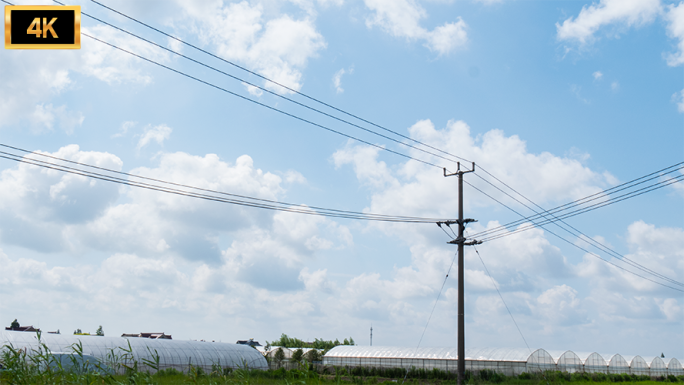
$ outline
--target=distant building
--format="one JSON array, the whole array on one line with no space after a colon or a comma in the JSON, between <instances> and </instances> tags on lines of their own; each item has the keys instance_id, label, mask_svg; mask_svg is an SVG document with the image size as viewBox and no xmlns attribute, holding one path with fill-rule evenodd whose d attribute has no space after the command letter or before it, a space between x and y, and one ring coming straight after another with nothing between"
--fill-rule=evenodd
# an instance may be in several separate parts
<instances>
[{"instance_id":1,"label":"distant building","mask_svg":"<svg viewBox=\"0 0 684 385\"><path fill-rule=\"evenodd\" d=\"M39 328L37 329L32 326L21 326L13 328L11 327L5 327L5 330L15 331L26 332L40 332L40 330Z\"/></svg>"},{"instance_id":2,"label":"distant building","mask_svg":"<svg viewBox=\"0 0 684 385\"><path fill-rule=\"evenodd\" d=\"M262 346L258 341L254 341L254 339L252 338L248 340L239 340L235 343L238 344L243 345L247 345L251 347L257 347Z\"/></svg>"},{"instance_id":3,"label":"distant building","mask_svg":"<svg viewBox=\"0 0 684 385\"><path fill-rule=\"evenodd\" d=\"M123 337L130 337L138 338L159 339L166 339L171 340L172 336L171 335L167 335L163 332L159 333L145 333L131 334L127 334L125 333L120 336Z\"/></svg>"}]
</instances>

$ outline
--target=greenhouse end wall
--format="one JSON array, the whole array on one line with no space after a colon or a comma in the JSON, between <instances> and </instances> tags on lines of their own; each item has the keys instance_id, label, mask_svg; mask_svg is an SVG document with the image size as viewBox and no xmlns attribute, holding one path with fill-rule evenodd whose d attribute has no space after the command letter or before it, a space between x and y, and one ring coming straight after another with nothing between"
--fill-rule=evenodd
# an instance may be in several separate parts
<instances>
[{"instance_id":1,"label":"greenhouse end wall","mask_svg":"<svg viewBox=\"0 0 684 385\"><path fill-rule=\"evenodd\" d=\"M648 362L638 355L627 360L618 354L611 356L604 356L597 353L576 353L571 351L549 352L541 348L531 352L525 349L466 349L465 370L476 372L486 369L509 375L518 375L524 372L531 373L542 371L551 371L595 373L614 373L644 375L655 377L671 375L678 376L684 374L684 370L679 360L673 358L666 364L659 356ZM356 346L338 346L329 351L323 358L323 364L329 366L422 369L428 370L437 369L452 372L457 372L457 349L441 348L362 347Z\"/></svg>"}]
</instances>

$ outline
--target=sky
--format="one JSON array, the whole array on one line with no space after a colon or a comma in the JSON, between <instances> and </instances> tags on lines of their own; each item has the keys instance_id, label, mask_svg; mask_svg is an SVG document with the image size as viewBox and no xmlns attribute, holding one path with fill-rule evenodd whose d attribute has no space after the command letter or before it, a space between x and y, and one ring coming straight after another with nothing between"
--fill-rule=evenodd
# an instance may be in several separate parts
<instances>
[{"instance_id":1,"label":"sky","mask_svg":"<svg viewBox=\"0 0 684 385\"><path fill-rule=\"evenodd\" d=\"M80 50L1 50L0 55L0 143L73 161L202 188L301 205L392 215L450 219L458 217L457 177L444 178L442 167L455 171L455 163L404 145L415 140L476 163L476 172L464 175L464 217L478 219L466 229L474 234L531 215L532 211L494 187L510 192L501 182L547 210L684 161L684 2L661 0L537 1L489 0L302 0L106 1L102 3L208 52L212 57L89 1L69 2L100 21L83 16L82 32L206 82L197 81L84 36ZM0 323L18 322L68 334L77 328L93 334L100 324L106 335L162 331L178 339L274 341L283 333L306 340L354 338L357 344L368 345L372 325L374 346L456 346L457 283L452 238L433 223L387 223L323 217L238 206L135 188L0 158ZM465 248L466 346L545 349L684 358L684 293L653 283L665 281L624 264L623 256L675 281L684 282L684 183L679 183L567 219L566 223L619 254L610 254L551 224ZM283 96L397 140L390 140L289 102ZM107 22L158 43L164 50L103 24ZM278 112L275 108L347 135L343 136ZM174 51L240 79L232 78L179 56ZM300 92L338 109L331 109L293 91ZM656 181L684 173L681 169ZM37 1L16 4L52 4Z\"/></svg>"}]
</instances>

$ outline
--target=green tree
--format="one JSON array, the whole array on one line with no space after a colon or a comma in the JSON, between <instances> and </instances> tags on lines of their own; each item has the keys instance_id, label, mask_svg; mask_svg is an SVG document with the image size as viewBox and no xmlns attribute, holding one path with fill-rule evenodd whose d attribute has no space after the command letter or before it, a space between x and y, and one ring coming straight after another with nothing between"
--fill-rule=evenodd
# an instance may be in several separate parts
<instances>
[{"instance_id":1,"label":"green tree","mask_svg":"<svg viewBox=\"0 0 684 385\"><path fill-rule=\"evenodd\" d=\"M305 354L305 359L309 362L316 362L321 361L321 356L320 352L316 349L312 349Z\"/></svg>"},{"instance_id":2,"label":"green tree","mask_svg":"<svg viewBox=\"0 0 684 385\"><path fill-rule=\"evenodd\" d=\"M279 348L275 351L274 355L274 359L278 367L285 358L285 355L282 349L283 348Z\"/></svg>"},{"instance_id":3,"label":"green tree","mask_svg":"<svg viewBox=\"0 0 684 385\"><path fill-rule=\"evenodd\" d=\"M20 328L20 325L16 318L15 320L11 322L10 329L12 330L16 330Z\"/></svg>"},{"instance_id":4,"label":"green tree","mask_svg":"<svg viewBox=\"0 0 684 385\"><path fill-rule=\"evenodd\" d=\"M82 334L82 330L79 328L74 331L74 335Z\"/></svg>"},{"instance_id":5,"label":"green tree","mask_svg":"<svg viewBox=\"0 0 684 385\"><path fill-rule=\"evenodd\" d=\"M343 342L343 345L349 345L349 343L348 339L345 338Z\"/></svg>"},{"instance_id":6,"label":"green tree","mask_svg":"<svg viewBox=\"0 0 684 385\"><path fill-rule=\"evenodd\" d=\"M303 351L300 347L300 349L296 349L292 355L292 360L296 362L300 362L302 360L303 356Z\"/></svg>"},{"instance_id":7,"label":"green tree","mask_svg":"<svg viewBox=\"0 0 684 385\"><path fill-rule=\"evenodd\" d=\"M105 335L101 324L96 331L96 335L99 336L103 336Z\"/></svg>"},{"instance_id":8,"label":"green tree","mask_svg":"<svg viewBox=\"0 0 684 385\"><path fill-rule=\"evenodd\" d=\"M351 345L355 345L355 343L352 337L350 337L349 340L349 344Z\"/></svg>"}]
</instances>

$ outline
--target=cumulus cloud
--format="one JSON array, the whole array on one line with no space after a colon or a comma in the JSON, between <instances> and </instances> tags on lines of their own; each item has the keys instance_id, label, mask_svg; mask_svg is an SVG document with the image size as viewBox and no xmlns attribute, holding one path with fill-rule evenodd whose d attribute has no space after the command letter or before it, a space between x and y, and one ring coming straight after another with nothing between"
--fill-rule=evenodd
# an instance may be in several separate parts
<instances>
[{"instance_id":1,"label":"cumulus cloud","mask_svg":"<svg viewBox=\"0 0 684 385\"><path fill-rule=\"evenodd\" d=\"M65 105L55 105L49 101L53 98L68 91L74 86L73 73L78 73L90 76L112 85L127 83L148 84L153 80L139 65L141 60L96 41L84 39L80 50L72 51L53 51L16 50L0 57L0 96L0 126L14 124L24 121L31 122L35 132L53 129L59 127L69 133L82 124L85 118L81 112L69 110ZM141 41L105 26L97 25L84 31L111 43L153 59L163 62L168 60L168 55Z\"/></svg>"},{"instance_id":2,"label":"cumulus cloud","mask_svg":"<svg viewBox=\"0 0 684 385\"><path fill-rule=\"evenodd\" d=\"M383 233L405 246L409 254L387 271L375 272L366 266L342 271L316 262L320 257L341 255L345 262L357 252L350 229L330 219L225 205L138 189L112 187L108 194L97 184L21 165L3 172L0 182L0 234L4 245L44 251L99 255L62 266L41 260L0 253L0 293L21 290L40 299L36 305L19 307L13 295L0 304L0 310L16 307L38 319L48 308L52 317L83 323L83 314L70 315L61 307L65 301L95 314L114 313L129 320L166 326L181 338L193 338L182 323L202 308L201 322L215 326L230 318L232 332L265 329L349 334L350 325L374 324L385 332L402 336L398 344L414 344L413 336L421 334L442 285L446 281L424 342L440 346L453 329L456 299L456 271L445 277L454 260L454 249L435 228L373 224L362 230L381 237ZM666 292L614 271L598 260L570 263L560 249L550 243L544 230L534 228L477 247L503 297L532 344L539 345L548 334L573 329L572 336L594 331L607 320L629 324L635 316L666 323L679 323L682 305ZM474 138L465 122L452 121L439 130L427 119L409 128L411 137L472 159L541 204L583 197L613 183L612 178L583 166L579 161L549 154L528 152L522 139L494 130ZM452 182L447 178L435 178L425 166L411 161L391 167L379 160L378 149L348 144L332 155L335 167L351 167L372 197L367 211L396 213L396 207L402 207L405 215L448 217L455 212ZM286 192L282 177L256 168L254 159L245 155L230 163L212 154L198 156L182 153L160 154L154 166L134 169L130 173L216 190L276 200ZM466 310L473 344L520 344L517 332L477 254L470 248L466 253L466 288L470 296ZM674 279L684 280L683 229L663 228L636 221L626 232L631 258ZM120 169L122 162L110 154L85 152L72 145L54 155ZM59 209L87 195L94 199L79 215ZM467 201L467 210L492 206L488 200L473 194ZM499 222L468 225L471 232L495 228ZM20 234L45 234L37 241L35 237L21 238ZM307 317L306 329L302 329L301 317ZM249 313L249 320L239 318Z\"/></svg>"},{"instance_id":3,"label":"cumulus cloud","mask_svg":"<svg viewBox=\"0 0 684 385\"><path fill-rule=\"evenodd\" d=\"M147 145L152 141L155 141L159 146L163 146L163 142L169 138L172 132L171 128L163 124L155 126L148 126L144 131L139 140L137 146L138 151Z\"/></svg>"},{"instance_id":4,"label":"cumulus cloud","mask_svg":"<svg viewBox=\"0 0 684 385\"><path fill-rule=\"evenodd\" d=\"M589 6L584 6L576 18L571 17L565 20L562 24L556 23L557 35L558 40L573 41L584 44L595 38L595 33L602 27L610 25L624 28L637 27L652 22L661 10L661 5L660 0L600 0L600 3L593 3Z\"/></svg>"},{"instance_id":5,"label":"cumulus cloud","mask_svg":"<svg viewBox=\"0 0 684 385\"><path fill-rule=\"evenodd\" d=\"M536 309L540 316L547 320L546 324L556 325L558 324L566 326L586 322L586 311L581 307L581 302L577 297L578 292L570 286L564 285L559 285L545 291L536 299ZM550 332L555 329L552 327L546 327L546 332Z\"/></svg>"},{"instance_id":6,"label":"cumulus cloud","mask_svg":"<svg viewBox=\"0 0 684 385\"><path fill-rule=\"evenodd\" d=\"M410 41L423 40L426 47L440 55L447 54L458 48L462 47L468 42L467 31L467 24L459 17L456 21L443 24L430 31L420 25L420 20L427 17L427 12L414 0L364 0L365 4L373 13L372 17L368 18L366 22L368 27L378 26L386 32L395 37L405 38Z\"/></svg>"},{"instance_id":7,"label":"cumulus cloud","mask_svg":"<svg viewBox=\"0 0 684 385\"><path fill-rule=\"evenodd\" d=\"M535 154L528 152L524 141L515 135L507 136L500 130L492 130L474 138L470 133L470 128L464 121L449 121L444 129L436 129L431 120L422 120L410 127L409 132L412 138L468 159L477 159L479 164L526 196L540 204L569 201L597 192L610 185L611 177L595 172L585 166L577 159L559 157L546 152ZM434 178L434 172L425 165L412 160L404 164L396 171L388 170L387 166L377 159L378 151L367 146L352 146L338 152L333 158L338 165L354 164L357 179L377 188L371 200L370 210L374 212L391 212L393 207L403 207L406 214L446 216L456 211L451 184L443 178ZM496 199L511 203L510 197L486 187L481 180L474 178L470 183L479 188L488 190ZM497 204L478 193L466 204L477 207ZM410 155L425 160L440 163L445 161L412 149ZM434 206L433 202L445 202Z\"/></svg>"},{"instance_id":8,"label":"cumulus cloud","mask_svg":"<svg viewBox=\"0 0 684 385\"><path fill-rule=\"evenodd\" d=\"M16 168L4 170L0 182L0 235L4 242L38 250L85 252L89 250L134 254L142 256L172 255L215 264L231 255L245 260L246 250L258 250L260 260L265 264L272 255L279 255L287 267L297 269L291 278L296 283L305 258L323 250L348 247L354 244L348 228L326 219L217 203L137 188L124 188L114 184L20 163ZM241 156L233 164L220 160L217 155L194 156L183 153L163 153L158 156L158 167L133 169L129 173L176 183L276 201L285 192L280 176L257 169L249 156ZM120 159L110 154L82 151L73 144L50 155L117 170L123 167ZM240 233L243 240L223 251L219 246L219 237ZM46 233L38 242L30 234Z\"/></svg>"},{"instance_id":9,"label":"cumulus cloud","mask_svg":"<svg viewBox=\"0 0 684 385\"><path fill-rule=\"evenodd\" d=\"M227 59L241 62L265 76L298 91L302 84L302 71L306 66L307 62L326 46L324 38L316 29L312 16L296 19L286 14L273 18L267 18L262 6L258 4L252 5L244 1L239 3L205 2L198 3L178 2L188 16L192 31L196 33L204 44L214 46L219 55ZM278 92L285 93L292 92L266 81L265 86Z\"/></svg>"},{"instance_id":10,"label":"cumulus cloud","mask_svg":"<svg viewBox=\"0 0 684 385\"><path fill-rule=\"evenodd\" d=\"M667 11L665 15L665 18L668 24L668 32L669 36L678 41L677 48L678 46L678 52L667 55L667 63L671 66L675 66L684 64L684 2L681 2L677 5L672 4L667 7Z\"/></svg>"},{"instance_id":11,"label":"cumulus cloud","mask_svg":"<svg viewBox=\"0 0 684 385\"><path fill-rule=\"evenodd\" d=\"M599 80L602 79L603 75L603 73L599 71L597 71L593 73L593 76L595 80Z\"/></svg>"}]
</instances>

